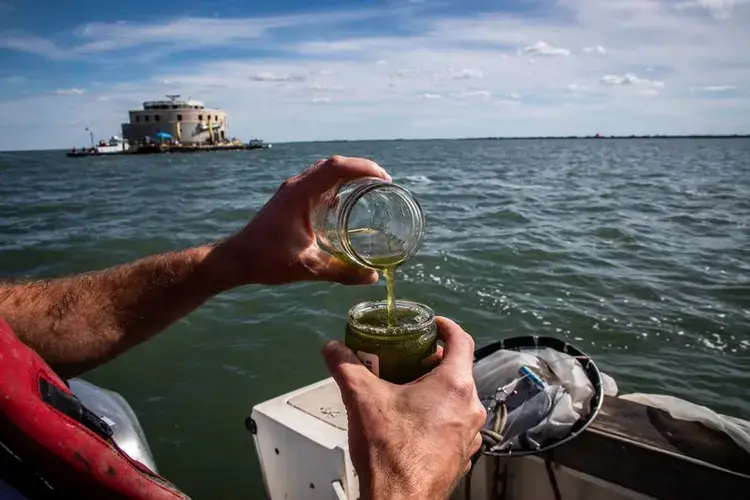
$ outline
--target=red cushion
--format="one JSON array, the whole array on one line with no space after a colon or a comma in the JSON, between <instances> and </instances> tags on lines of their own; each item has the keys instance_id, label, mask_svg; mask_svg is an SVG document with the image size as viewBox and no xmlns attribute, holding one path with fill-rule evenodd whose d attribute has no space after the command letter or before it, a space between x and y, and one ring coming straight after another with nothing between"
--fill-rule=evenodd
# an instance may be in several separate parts
<instances>
[{"instance_id":1,"label":"red cushion","mask_svg":"<svg viewBox=\"0 0 750 500\"><path fill-rule=\"evenodd\" d=\"M131 499L188 499L167 481L121 451L113 441L104 439L73 419L43 401L39 390L41 378L69 394L69 389L36 352L21 342L4 320L0 317L0 440L25 462L33 464L36 472L48 481L55 489L84 498Z\"/></svg>"}]
</instances>

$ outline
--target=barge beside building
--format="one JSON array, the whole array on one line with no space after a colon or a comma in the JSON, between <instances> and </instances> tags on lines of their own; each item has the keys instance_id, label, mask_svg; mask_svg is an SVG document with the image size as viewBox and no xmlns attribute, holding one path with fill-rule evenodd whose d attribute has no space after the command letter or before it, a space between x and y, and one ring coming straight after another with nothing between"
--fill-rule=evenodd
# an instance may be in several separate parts
<instances>
[{"instance_id":1,"label":"barge beside building","mask_svg":"<svg viewBox=\"0 0 750 500\"><path fill-rule=\"evenodd\" d=\"M244 143L235 138L229 138L226 112L220 109L208 108L200 101L190 99L181 100L179 95L167 95L167 100L143 102L143 109L129 110L129 122L121 124L122 138L112 137L109 142L101 141L96 147L93 132L87 127L91 140L91 147L75 148L65 154L69 157L108 156L128 154L180 153L261 149L268 149L273 146L257 139Z\"/></svg>"},{"instance_id":2,"label":"barge beside building","mask_svg":"<svg viewBox=\"0 0 750 500\"><path fill-rule=\"evenodd\" d=\"M131 145L140 144L149 139L153 141L155 137L168 135L172 136L178 144L189 146L224 143L228 137L227 113L219 109L206 108L203 102L191 99L181 100L179 95L167 95L167 100L159 101L148 101L143 103L143 109L129 111L129 123L122 123L122 135Z\"/></svg>"}]
</instances>

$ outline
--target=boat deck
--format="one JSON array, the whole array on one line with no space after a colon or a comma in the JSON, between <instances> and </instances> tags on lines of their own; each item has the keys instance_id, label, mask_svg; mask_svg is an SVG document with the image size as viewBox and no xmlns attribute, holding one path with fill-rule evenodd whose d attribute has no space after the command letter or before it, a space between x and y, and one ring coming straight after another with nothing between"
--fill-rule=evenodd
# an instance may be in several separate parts
<instances>
[{"instance_id":1,"label":"boat deck","mask_svg":"<svg viewBox=\"0 0 750 500\"><path fill-rule=\"evenodd\" d=\"M750 489L750 455L725 434L712 430L697 422L677 420L664 411L621 398L605 397L600 413L587 430L571 442L536 456L503 458L484 456L453 492L451 500L503 498L507 500L591 500L698 499L747 500ZM358 496L357 480L348 452L346 412L335 382L330 378L256 405L246 423L254 439L270 498L286 499L303 498L308 500L333 498L353 500ZM553 478L559 494L554 493ZM496 490L502 484L502 493Z\"/></svg>"},{"instance_id":2,"label":"boat deck","mask_svg":"<svg viewBox=\"0 0 750 500\"><path fill-rule=\"evenodd\" d=\"M726 435L696 422L677 420L664 411L615 397L606 397L599 414L586 432L566 445L552 450L550 457L555 464L561 465L653 498L697 498L748 499L750 489L750 455Z\"/></svg>"}]
</instances>

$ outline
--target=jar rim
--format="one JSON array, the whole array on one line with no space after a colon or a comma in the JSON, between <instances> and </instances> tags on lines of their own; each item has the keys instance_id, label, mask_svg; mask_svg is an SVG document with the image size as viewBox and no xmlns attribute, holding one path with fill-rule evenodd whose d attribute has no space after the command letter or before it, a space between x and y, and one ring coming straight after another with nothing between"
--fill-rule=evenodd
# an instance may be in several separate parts
<instances>
[{"instance_id":1,"label":"jar rim","mask_svg":"<svg viewBox=\"0 0 750 500\"><path fill-rule=\"evenodd\" d=\"M373 310L387 309L387 300L381 300L379 301L367 301L356 304L349 309L348 316L348 324L354 327L360 333L367 335L386 335L391 327L387 326L378 326L366 325L359 323L357 317L362 315L362 313ZM426 313L426 318L422 321L412 324L398 326L399 332L399 337L404 336L411 335L422 332L425 328L435 323L435 314L432 308L424 304L408 300L398 299L395 301L396 309L403 308L415 310Z\"/></svg>"},{"instance_id":2,"label":"jar rim","mask_svg":"<svg viewBox=\"0 0 750 500\"><path fill-rule=\"evenodd\" d=\"M426 220L424 211L418 199L412 195L410 191L401 185L378 178L372 178L383 182L364 184L358 188L349 196L341 210L339 222L340 232L340 238L347 251L358 264L372 268L372 263L367 259L361 256L351 245L348 237L349 229L349 220L353 209L357 202L368 193L375 190L389 188L395 191L408 207L413 216L418 220L418 235L406 250L403 260L398 265L402 264L415 255L424 241Z\"/></svg>"}]
</instances>

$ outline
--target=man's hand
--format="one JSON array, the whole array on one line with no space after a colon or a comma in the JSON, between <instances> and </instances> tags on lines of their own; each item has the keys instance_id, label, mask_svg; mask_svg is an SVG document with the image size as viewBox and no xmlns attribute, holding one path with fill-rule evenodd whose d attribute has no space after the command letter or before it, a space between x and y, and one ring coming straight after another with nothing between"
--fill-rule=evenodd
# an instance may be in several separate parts
<instances>
[{"instance_id":1,"label":"man's hand","mask_svg":"<svg viewBox=\"0 0 750 500\"><path fill-rule=\"evenodd\" d=\"M227 266L238 285L250 283L269 284L282 284L299 281L329 281L347 284L374 284L379 278L375 271L349 265L329 255L318 247L311 223L311 212L325 194L337 189L344 183L362 177L377 177L391 181L387 172L371 160L335 156L327 160L318 162L304 172L285 181L274 195L254 218L239 232L217 247L217 252L227 256Z\"/></svg>"},{"instance_id":2,"label":"man's hand","mask_svg":"<svg viewBox=\"0 0 750 500\"><path fill-rule=\"evenodd\" d=\"M478 398L472 372L474 340L454 322L438 317L437 321L440 336L445 344L441 363L428 374L410 384L396 385L377 379L358 359L353 352L337 341L328 342L322 351L329 370L339 386L347 410L350 453L359 477L361 499L427 499L434 500L447 498L470 467L470 458L481 446L479 431L486 419L486 412Z\"/></svg>"}]
</instances>

